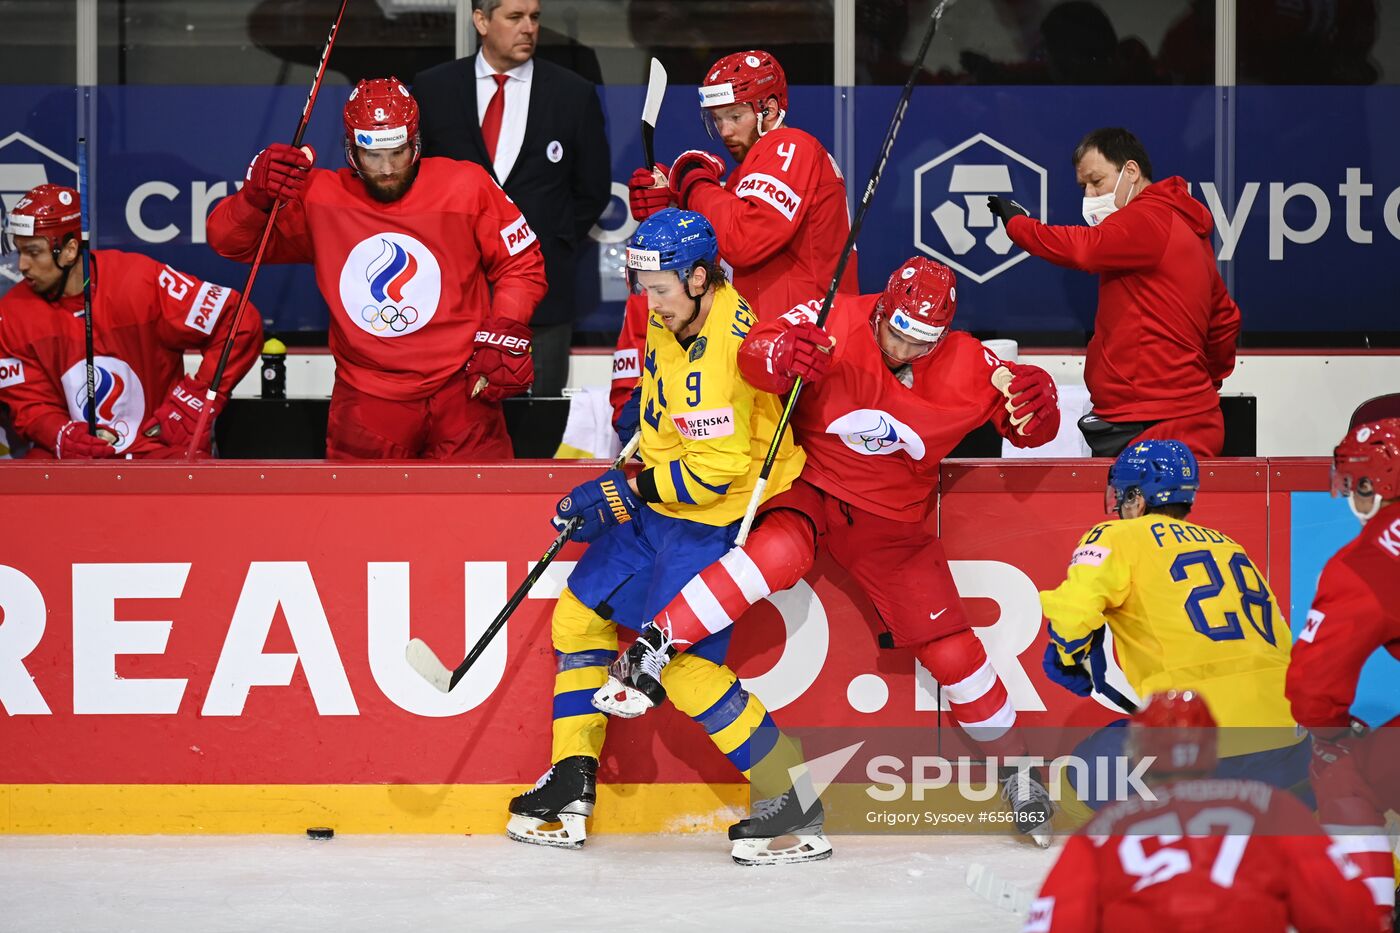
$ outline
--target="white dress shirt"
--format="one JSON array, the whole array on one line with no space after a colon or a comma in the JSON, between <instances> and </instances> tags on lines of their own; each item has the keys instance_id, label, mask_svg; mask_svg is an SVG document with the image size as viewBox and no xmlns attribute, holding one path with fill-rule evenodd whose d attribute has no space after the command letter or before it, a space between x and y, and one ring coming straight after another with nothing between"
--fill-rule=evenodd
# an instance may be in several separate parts
<instances>
[{"instance_id":1,"label":"white dress shirt","mask_svg":"<svg viewBox=\"0 0 1400 933\"><path fill-rule=\"evenodd\" d=\"M494 166L496 176L500 183L504 184L516 161L521 149L526 126L533 71L533 59L504 73L510 78L503 86L506 94L500 132L495 153ZM497 91L497 85L493 76L497 73L482 55L478 53L476 61L477 120L480 125L490 101Z\"/></svg>"}]
</instances>

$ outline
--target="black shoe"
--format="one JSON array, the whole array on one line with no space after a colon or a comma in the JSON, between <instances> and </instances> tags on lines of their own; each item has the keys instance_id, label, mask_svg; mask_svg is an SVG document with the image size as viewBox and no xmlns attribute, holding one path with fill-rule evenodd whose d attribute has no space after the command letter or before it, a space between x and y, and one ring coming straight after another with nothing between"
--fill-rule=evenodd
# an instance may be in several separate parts
<instances>
[{"instance_id":1,"label":"black shoe","mask_svg":"<svg viewBox=\"0 0 1400 933\"><path fill-rule=\"evenodd\" d=\"M571 756L553 765L531 790L510 800L509 810L512 815L507 826L507 833L512 839L528 843L580 849L586 839L586 820L592 813L596 803L596 781L597 759L586 756ZM545 828L557 823L560 828Z\"/></svg>"},{"instance_id":2,"label":"black shoe","mask_svg":"<svg viewBox=\"0 0 1400 933\"><path fill-rule=\"evenodd\" d=\"M833 849L823 833L824 810L818 798L809 810L803 810L796 791L790 789L779 796L754 802L752 815L729 828L728 836L734 843L731 855L736 863L747 866L821 860L830 856ZM774 848L772 844L783 837L796 837L790 844Z\"/></svg>"},{"instance_id":3,"label":"black shoe","mask_svg":"<svg viewBox=\"0 0 1400 933\"><path fill-rule=\"evenodd\" d=\"M668 633L652 622L643 627L635 642L610 665L608 682L593 695L592 702L594 707L605 713L623 718L636 718L664 701L667 693L661 682L661 672L676 653Z\"/></svg>"}]
</instances>

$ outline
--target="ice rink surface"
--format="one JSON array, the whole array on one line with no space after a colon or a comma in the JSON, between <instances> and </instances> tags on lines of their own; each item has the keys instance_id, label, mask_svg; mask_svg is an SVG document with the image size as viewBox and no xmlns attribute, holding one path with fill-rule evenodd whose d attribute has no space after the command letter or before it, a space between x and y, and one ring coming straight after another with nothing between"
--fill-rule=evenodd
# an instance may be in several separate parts
<instances>
[{"instance_id":1,"label":"ice rink surface","mask_svg":"<svg viewBox=\"0 0 1400 933\"><path fill-rule=\"evenodd\" d=\"M597 836L581 851L547 849L489 836L341 836L322 842L296 836L57 836L0 838L0 928L8 933L117 931L231 933L343 931L560 929L565 931L811 929L1019 931L1021 918L978 897L964 883L969 862L987 864L1003 880L1034 892L1059 848L1044 851L1018 839L994 837L838 836L830 861L746 869L729 861L729 842L720 834L662 836Z\"/></svg>"}]
</instances>

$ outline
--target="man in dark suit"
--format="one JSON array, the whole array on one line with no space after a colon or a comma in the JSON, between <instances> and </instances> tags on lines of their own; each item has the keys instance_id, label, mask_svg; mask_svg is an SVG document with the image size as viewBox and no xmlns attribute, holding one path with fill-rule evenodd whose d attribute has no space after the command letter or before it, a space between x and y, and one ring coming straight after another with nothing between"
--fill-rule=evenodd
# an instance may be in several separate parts
<instances>
[{"instance_id":1,"label":"man in dark suit","mask_svg":"<svg viewBox=\"0 0 1400 933\"><path fill-rule=\"evenodd\" d=\"M415 78L413 92L420 105L423 154L476 162L487 169L519 207L538 238L544 254L549 292L536 308L532 321L536 396L559 396L566 380L573 323L576 313L574 289L578 252L610 199L610 159L601 106L594 84L561 67L535 57L540 15L540 0L473 0L473 20L482 46L477 54L427 69Z\"/></svg>"}]
</instances>

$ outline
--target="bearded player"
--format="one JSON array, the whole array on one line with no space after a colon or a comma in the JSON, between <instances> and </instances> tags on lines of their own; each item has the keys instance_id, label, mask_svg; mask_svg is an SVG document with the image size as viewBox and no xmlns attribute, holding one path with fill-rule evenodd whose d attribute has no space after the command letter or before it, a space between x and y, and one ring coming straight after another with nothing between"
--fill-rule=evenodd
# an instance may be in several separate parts
<instances>
[{"instance_id":1,"label":"bearded player","mask_svg":"<svg viewBox=\"0 0 1400 933\"><path fill-rule=\"evenodd\" d=\"M397 78L361 80L344 108L346 168L335 171L312 169L312 157L302 150L274 143L254 157L243 189L219 202L208 222L209 243L220 254L243 262L252 259L272 205L283 201L265 257L271 263L313 262L319 287L331 310L329 346L337 364L326 435L329 458L506 459L512 455L500 400L527 391L533 379L528 321L546 290L542 253L521 213L480 165L443 158L420 158L418 105Z\"/></svg>"}]
</instances>

